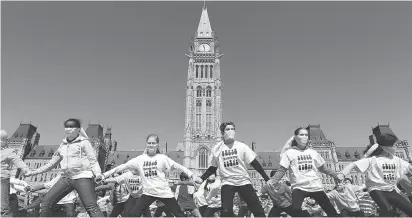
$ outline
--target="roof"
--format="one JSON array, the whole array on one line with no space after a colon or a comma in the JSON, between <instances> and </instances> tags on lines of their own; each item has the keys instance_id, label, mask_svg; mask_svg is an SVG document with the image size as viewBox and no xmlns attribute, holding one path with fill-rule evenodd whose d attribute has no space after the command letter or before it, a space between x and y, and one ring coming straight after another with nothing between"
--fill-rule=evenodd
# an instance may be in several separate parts
<instances>
[{"instance_id":1,"label":"roof","mask_svg":"<svg viewBox=\"0 0 412 218\"><path fill-rule=\"evenodd\" d=\"M184 153L183 151L168 151L166 154L167 156L176 162L182 165L183 165L183 161Z\"/></svg>"},{"instance_id":2,"label":"roof","mask_svg":"<svg viewBox=\"0 0 412 218\"><path fill-rule=\"evenodd\" d=\"M328 140L324 134L321 128L320 129L320 124L318 125L310 125L307 127L309 134L309 138L311 141L322 140L320 141L327 140Z\"/></svg>"},{"instance_id":3,"label":"roof","mask_svg":"<svg viewBox=\"0 0 412 218\"><path fill-rule=\"evenodd\" d=\"M57 149L58 149L59 145L37 145L39 146L35 146L33 150L27 155L26 160L31 159L51 159L52 156Z\"/></svg>"},{"instance_id":4,"label":"roof","mask_svg":"<svg viewBox=\"0 0 412 218\"><path fill-rule=\"evenodd\" d=\"M92 139L95 138L101 138L101 140L104 136L103 131L103 127L99 124L88 124L86 131L87 136Z\"/></svg>"},{"instance_id":5,"label":"roof","mask_svg":"<svg viewBox=\"0 0 412 218\"><path fill-rule=\"evenodd\" d=\"M142 150L140 151L118 151L110 152L108 159L107 164L112 164L114 161L114 167L125 163L131 159L140 155L145 151ZM168 151L166 155L178 163L182 165L183 163L184 152L182 151Z\"/></svg>"},{"instance_id":6,"label":"roof","mask_svg":"<svg viewBox=\"0 0 412 218\"><path fill-rule=\"evenodd\" d=\"M17 129L14 133L14 134L9 137L8 141L10 142L17 141L21 141L25 138L27 138L30 140L34 134L37 130L37 127L36 127L30 123L27 124L21 123Z\"/></svg>"},{"instance_id":7,"label":"roof","mask_svg":"<svg viewBox=\"0 0 412 218\"><path fill-rule=\"evenodd\" d=\"M196 37L207 38L205 37L209 38L213 37L212 32L212 30L208 14L207 9L205 6L202 11L202 12L198 28Z\"/></svg>"},{"instance_id":8,"label":"roof","mask_svg":"<svg viewBox=\"0 0 412 218\"><path fill-rule=\"evenodd\" d=\"M271 151L265 152L261 151L263 152L256 152L257 156L257 160L259 161L262 166L264 170L274 170L279 168L280 156L280 152ZM248 168L249 169L254 169L253 167L249 165Z\"/></svg>"},{"instance_id":9,"label":"roof","mask_svg":"<svg viewBox=\"0 0 412 218\"><path fill-rule=\"evenodd\" d=\"M143 154L143 151L111 151L108 157L107 164L113 164L113 168L117 166L125 163L131 159L140 155Z\"/></svg>"},{"instance_id":10,"label":"roof","mask_svg":"<svg viewBox=\"0 0 412 218\"><path fill-rule=\"evenodd\" d=\"M366 146L364 147L336 147L336 154L339 162L340 161L356 161L363 157L363 152L366 148Z\"/></svg>"}]
</instances>

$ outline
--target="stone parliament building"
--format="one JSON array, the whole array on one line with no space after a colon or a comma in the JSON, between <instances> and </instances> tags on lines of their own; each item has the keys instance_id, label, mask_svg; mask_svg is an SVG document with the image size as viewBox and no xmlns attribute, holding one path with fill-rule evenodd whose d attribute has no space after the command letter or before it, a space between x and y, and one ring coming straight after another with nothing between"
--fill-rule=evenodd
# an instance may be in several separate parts
<instances>
[{"instance_id":1,"label":"stone parliament building","mask_svg":"<svg viewBox=\"0 0 412 218\"><path fill-rule=\"evenodd\" d=\"M184 54L188 57L185 118L183 140L176 145L175 149L168 149L167 143L161 146L161 152L167 155L172 159L190 169L198 175L202 174L208 167L210 151L213 145L221 139L219 126L222 121L222 92L220 68L220 62L223 55L220 51L219 41L211 27L207 9L205 6L202 10L199 24L196 32L189 45L188 53ZM59 145L39 145L40 135L35 126L30 123L20 123L19 127L8 140L10 147L15 148L17 152L30 168L34 169L44 165L49 161ZM333 140L327 138L319 125L308 125L310 143L313 148L318 151L325 160L328 167L340 171L348 164L361 158L367 145L360 145L356 147L337 146ZM89 123L86 129L88 135L95 150L98 161L103 171L127 162L129 160L143 153L143 151L118 151L118 146L116 141L112 139L111 127L107 127L105 133L102 125ZM279 151L258 151L256 142L245 142L257 153L258 159L269 176L271 171L279 169ZM30 183L43 183L49 181L59 173L59 166L49 172L24 179ZM407 140L402 140L396 146L396 155L408 161L411 160ZM249 171L254 187L259 191L264 181L259 174L249 166ZM378 125L372 129L371 135L377 132L393 132L388 125ZM332 189L335 183L331 177L321 174L326 189ZM365 180L364 176L353 172L350 176L356 184L363 184ZM179 172L172 171L167 176L174 181L179 178ZM131 181L132 185L138 182L138 177ZM15 170L16 177L20 177L19 171ZM370 143L373 143L373 137L369 136Z\"/></svg>"}]
</instances>

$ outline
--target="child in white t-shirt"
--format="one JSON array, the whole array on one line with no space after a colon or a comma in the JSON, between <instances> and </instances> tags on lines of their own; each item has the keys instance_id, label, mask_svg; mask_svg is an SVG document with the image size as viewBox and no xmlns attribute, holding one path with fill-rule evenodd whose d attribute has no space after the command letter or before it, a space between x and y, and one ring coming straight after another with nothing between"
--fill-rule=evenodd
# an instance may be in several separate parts
<instances>
[{"instance_id":1,"label":"child in white t-shirt","mask_svg":"<svg viewBox=\"0 0 412 218\"><path fill-rule=\"evenodd\" d=\"M321 172L330 175L336 179L341 181L345 178L332 170L326 167L325 162L319 153L312 149L307 147L308 143L308 130L305 128L297 128L294 133L294 138L291 142L291 147L281 155L280 168L272 178L272 185L277 189L280 181L289 169L289 177L292 187L292 212L291 216L298 217L305 216L301 207L303 201L306 197L310 197L316 200L328 216L338 216L337 212L327 196L324 190L321 177L319 177L318 172Z\"/></svg>"},{"instance_id":2,"label":"child in white t-shirt","mask_svg":"<svg viewBox=\"0 0 412 218\"><path fill-rule=\"evenodd\" d=\"M412 216L412 204L396 191L396 185L399 179L404 175L411 172L412 168L409 163L394 155L396 149L395 145L398 140L396 136L392 133L381 133L378 135L375 134L378 146L376 144L366 150L365 153L370 154L369 157L362 159L348 165L342 172L342 174L347 175L353 170L366 174L366 187L368 190L371 197L380 208L379 216L389 217L394 216L393 207L397 207L409 216Z\"/></svg>"},{"instance_id":3,"label":"child in white t-shirt","mask_svg":"<svg viewBox=\"0 0 412 218\"><path fill-rule=\"evenodd\" d=\"M164 154L160 154L158 146L159 142L159 136L152 134L146 138L147 147L143 154L130 160L126 163L121 165L103 174L105 178L117 172L121 172L127 170L136 170L140 176L143 188L143 195L137 200L136 205L132 210L124 211L123 216L141 217L143 209L150 206L155 200L160 200L165 204L176 217L186 216L180 208L170 187L167 179L165 173L166 172L170 171L171 168L175 168L186 173L189 177L199 182L200 178L193 176L193 173L188 169L177 163Z\"/></svg>"},{"instance_id":4,"label":"child in white t-shirt","mask_svg":"<svg viewBox=\"0 0 412 218\"><path fill-rule=\"evenodd\" d=\"M221 217L230 217L234 216L233 209L233 199L236 192L242 197L255 217L265 217L264 210L256 193L251 183L251 179L248 173L247 164L250 164L267 182L269 178L256 158L257 155L248 146L241 142L235 141L235 126L233 122L225 122L220 125L220 130L224 140L216 144L212 149L212 156L211 165L205 173L201 177L203 182L219 168L219 174L221 178L221 196L222 206Z\"/></svg>"}]
</instances>

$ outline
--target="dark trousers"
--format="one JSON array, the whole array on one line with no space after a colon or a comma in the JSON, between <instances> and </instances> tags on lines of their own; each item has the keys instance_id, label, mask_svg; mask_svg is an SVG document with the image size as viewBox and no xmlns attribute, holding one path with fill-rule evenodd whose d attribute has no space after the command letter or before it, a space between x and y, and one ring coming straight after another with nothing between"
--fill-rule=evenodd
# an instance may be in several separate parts
<instances>
[{"instance_id":1,"label":"dark trousers","mask_svg":"<svg viewBox=\"0 0 412 218\"><path fill-rule=\"evenodd\" d=\"M103 217L103 214L97 204L97 197L95 191L95 187L93 182L91 178L70 179L66 177L61 177L56 183L47 193L42 202L41 207L41 217L50 217L53 206L69 193L74 190L76 190L83 205L90 217Z\"/></svg>"},{"instance_id":2,"label":"dark trousers","mask_svg":"<svg viewBox=\"0 0 412 218\"><path fill-rule=\"evenodd\" d=\"M10 189L10 179L8 178L1 178L1 217L4 217L11 216L10 211L9 199Z\"/></svg>"},{"instance_id":3,"label":"dark trousers","mask_svg":"<svg viewBox=\"0 0 412 218\"><path fill-rule=\"evenodd\" d=\"M142 197L138 198L133 198L135 197L130 196L128 200L125 203L124 208L122 214L121 212L122 217L139 217L143 215L145 217L151 217L151 216L150 207L149 209L150 204L145 207L139 207L140 203Z\"/></svg>"},{"instance_id":4,"label":"dark trousers","mask_svg":"<svg viewBox=\"0 0 412 218\"><path fill-rule=\"evenodd\" d=\"M119 216L122 212L125 206L125 203L127 202L122 202L120 203L116 203L114 206L110 215L110 217L118 217L118 214Z\"/></svg>"},{"instance_id":5,"label":"dark trousers","mask_svg":"<svg viewBox=\"0 0 412 218\"><path fill-rule=\"evenodd\" d=\"M239 186L223 185L221 188L221 194L222 208L221 217L234 217L233 208L233 200L235 192L237 192L243 200L247 203L248 207L255 217L266 217L264 210L256 193L252 185L247 183L247 185Z\"/></svg>"},{"instance_id":6,"label":"dark trousers","mask_svg":"<svg viewBox=\"0 0 412 218\"><path fill-rule=\"evenodd\" d=\"M205 217L214 217L214 215L215 213L220 211L222 209L220 208L213 208L207 207L205 214Z\"/></svg>"},{"instance_id":7,"label":"dark trousers","mask_svg":"<svg viewBox=\"0 0 412 218\"><path fill-rule=\"evenodd\" d=\"M9 197L9 202L11 215L14 217L19 217L19 203L18 205L19 201L18 198L16 194L10 194Z\"/></svg>"},{"instance_id":8,"label":"dark trousers","mask_svg":"<svg viewBox=\"0 0 412 218\"><path fill-rule=\"evenodd\" d=\"M53 206L52 207L51 212L53 217L76 217L77 215L75 211L75 207L74 203L69 203L67 204L56 204Z\"/></svg>"},{"instance_id":9,"label":"dark trousers","mask_svg":"<svg viewBox=\"0 0 412 218\"><path fill-rule=\"evenodd\" d=\"M345 209L342 209L340 213L341 217L363 217L365 216L363 212L364 211L359 210L359 211L352 212Z\"/></svg>"},{"instance_id":10,"label":"dark trousers","mask_svg":"<svg viewBox=\"0 0 412 218\"><path fill-rule=\"evenodd\" d=\"M239 211L237 217L251 216L250 215L250 211L248 207L249 206L242 205L244 206L240 206L239 209Z\"/></svg>"},{"instance_id":11,"label":"dark trousers","mask_svg":"<svg viewBox=\"0 0 412 218\"><path fill-rule=\"evenodd\" d=\"M185 215L178 204L176 199L174 198L160 198L143 194L137 201L134 207L124 213L124 217L138 217L142 216L144 208L149 208L149 207L155 200L159 200L163 203L165 204L172 214L176 217L184 217Z\"/></svg>"},{"instance_id":12,"label":"dark trousers","mask_svg":"<svg viewBox=\"0 0 412 218\"><path fill-rule=\"evenodd\" d=\"M208 205L204 205L206 206L202 206L198 208L201 215L203 218L205 215L206 211L208 207Z\"/></svg>"},{"instance_id":13,"label":"dark trousers","mask_svg":"<svg viewBox=\"0 0 412 218\"><path fill-rule=\"evenodd\" d=\"M292 205L289 206L284 208L276 206L275 207L275 203L274 205L271 209L268 215L268 217L280 217L282 212L284 212L290 215L293 213ZM301 211L305 214L305 217L309 217L310 215L306 210L305 211Z\"/></svg>"},{"instance_id":14,"label":"dark trousers","mask_svg":"<svg viewBox=\"0 0 412 218\"><path fill-rule=\"evenodd\" d=\"M369 193L371 197L379 207L379 216L382 217L391 217L395 216L394 210L392 210L392 207L397 208L404 212L404 213L410 217L412 217L412 203L408 201L401 195L394 190L390 192L381 191L375 190L374 190Z\"/></svg>"},{"instance_id":15,"label":"dark trousers","mask_svg":"<svg viewBox=\"0 0 412 218\"><path fill-rule=\"evenodd\" d=\"M304 200L306 197L310 197L314 199L326 213L328 217L337 217L338 213L337 212L324 191L312 192L308 192L298 189L294 189L292 192L292 207L291 214L288 214L294 217L304 217L308 215L308 214L303 212L302 209L302 204Z\"/></svg>"},{"instance_id":16,"label":"dark trousers","mask_svg":"<svg viewBox=\"0 0 412 218\"><path fill-rule=\"evenodd\" d=\"M158 217L162 216L163 211L166 215L166 217L174 217L174 216L167 207L166 205L158 207L157 207L154 213L153 217Z\"/></svg>"}]
</instances>

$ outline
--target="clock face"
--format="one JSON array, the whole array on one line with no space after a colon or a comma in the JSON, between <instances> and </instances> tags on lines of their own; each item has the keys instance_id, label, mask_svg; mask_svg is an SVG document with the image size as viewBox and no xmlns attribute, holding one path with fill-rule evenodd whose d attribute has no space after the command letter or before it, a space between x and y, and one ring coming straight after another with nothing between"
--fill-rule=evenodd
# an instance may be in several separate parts
<instances>
[{"instance_id":1,"label":"clock face","mask_svg":"<svg viewBox=\"0 0 412 218\"><path fill-rule=\"evenodd\" d=\"M198 49L200 49L198 50L202 52L206 52L210 51L210 46L207 44L201 44Z\"/></svg>"}]
</instances>

